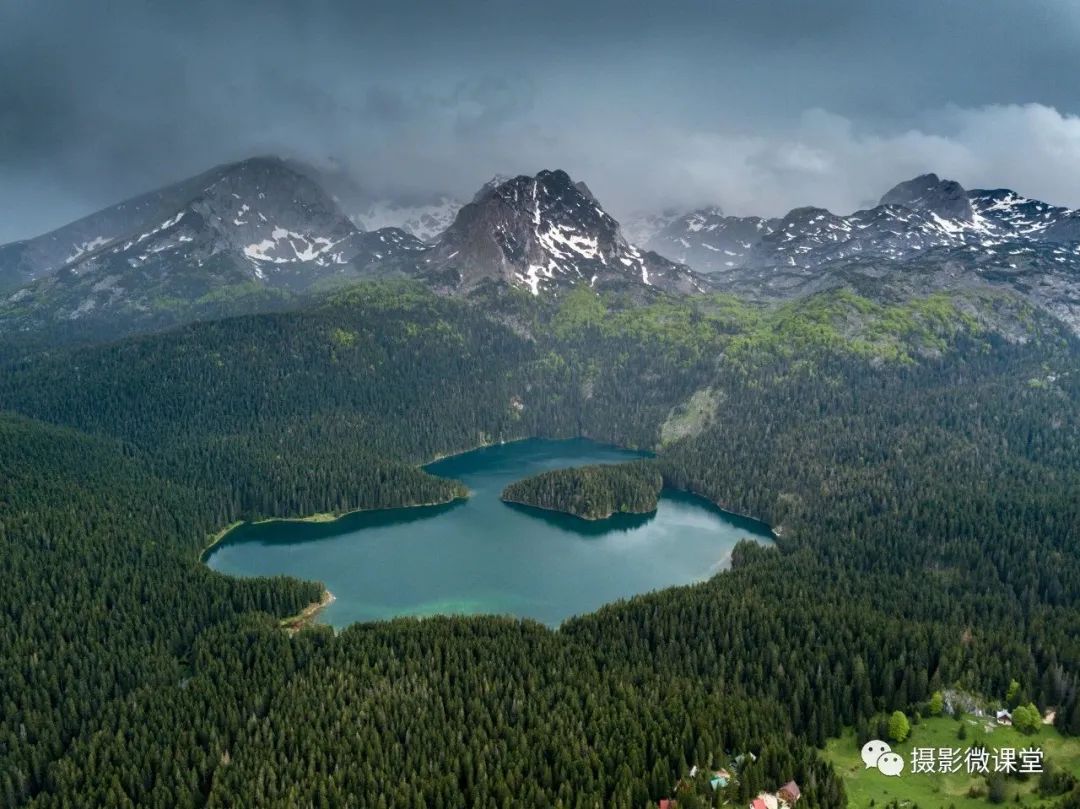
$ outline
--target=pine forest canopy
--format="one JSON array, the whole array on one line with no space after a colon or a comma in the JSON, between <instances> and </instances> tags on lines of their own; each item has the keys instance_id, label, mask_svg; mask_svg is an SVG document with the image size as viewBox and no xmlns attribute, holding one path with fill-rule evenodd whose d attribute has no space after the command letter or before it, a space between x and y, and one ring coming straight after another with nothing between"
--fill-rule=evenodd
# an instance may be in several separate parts
<instances>
[{"instance_id":1,"label":"pine forest canopy","mask_svg":"<svg viewBox=\"0 0 1080 809\"><path fill-rule=\"evenodd\" d=\"M753 752L731 785L681 800L742 802L793 779L802 787L800 806L840 809L847 804L841 776L818 751L828 739L900 711L910 717L943 688L1001 699L1016 680L1018 704L1054 709L1062 733L1080 734L1080 553L1080 428L1076 340L1057 322L1010 297L932 295L885 303L840 290L782 304L753 304L722 295L650 297L578 290L552 299L490 287L468 296L440 297L419 283L362 283L295 311L232 317L94 346L15 353L0 378L2 604L7 618L0 632L0 803L6 805L273 806L645 806L669 798L692 766L724 768L739 754ZM426 474L417 465L444 454L526 436L582 436L657 453L647 464L664 482L776 527L777 548L739 544L731 571L697 585L634 597L553 629L502 618L404 620L285 634L278 623L320 598L320 584L285 578L231 580L198 561L209 536L236 521L432 502L461 494L454 483Z\"/></svg>"}]
</instances>

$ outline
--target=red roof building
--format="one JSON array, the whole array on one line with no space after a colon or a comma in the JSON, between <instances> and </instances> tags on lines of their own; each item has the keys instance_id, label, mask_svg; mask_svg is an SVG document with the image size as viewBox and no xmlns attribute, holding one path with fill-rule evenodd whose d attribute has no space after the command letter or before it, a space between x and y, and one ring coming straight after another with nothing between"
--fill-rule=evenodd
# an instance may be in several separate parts
<instances>
[{"instance_id":1,"label":"red roof building","mask_svg":"<svg viewBox=\"0 0 1080 809\"><path fill-rule=\"evenodd\" d=\"M792 805L796 803L801 798L801 791L796 782L792 780L782 786L778 791L779 798Z\"/></svg>"},{"instance_id":2,"label":"red roof building","mask_svg":"<svg viewBox=\"0 0 1080 809\"><path fill-rule=\"evenodd\" d=\"M755 798L751 803L751 809L767 809L767 806L762 798Z\"/></svg>"}]
</instances>

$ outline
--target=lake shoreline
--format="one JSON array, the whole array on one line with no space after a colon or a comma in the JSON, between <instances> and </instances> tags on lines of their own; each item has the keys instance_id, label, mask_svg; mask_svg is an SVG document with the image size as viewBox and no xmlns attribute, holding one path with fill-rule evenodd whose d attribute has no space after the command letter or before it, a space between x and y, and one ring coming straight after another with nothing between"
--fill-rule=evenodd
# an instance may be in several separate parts
<instances>
[{"instance_id":1,"label":"lake shoreline","mask_svg":"<svg viewBox=\"0 0 1080 809\"><path fill-rule=\"evenodd\" d=\"M340 514L328 513L318 513L301 517L272 517L254 521L235 521L209 537L211 541L201 550L198 559L205 564L211 551L234 530L245 524L262 524L274 522L323 523L333 522L354 514L402 508L420 508L447 504L467 499L467 495L439 501L393 506L354 509ZM721 512L755 524L765 529L774 540L782 538L782 526L775 527L760 518L728 509L703 494L688 488L673 487L665 485L664 490L686 493L702 499ZM481 443L470 449L463 449L440 455L417 465L424 472L431 465L483 449L534 440L570 440L559 438L548 438L541 436L526 436L502 441ZM594 523L604 519L609 519L619 513L640 515L654 513L655 509L648 512L616 512L601 518L590 518L564 511L515 501L504 501L549 512L566 514ZM655 452L620 445L606 441L598 441L586 435L572 437L582 438L602 445L634 452L648 452L648 457L656 458Z\"/></svg>"},{"instance_id":2,"label":"lake shoreline","mask_svg":"<svg viewBox=\"0 0 1080 809\"><path fill-rule=\"evenodd\" d=\"M483 449L534 440L544 440L557 441L579 439L591 441L599 445L642 454L646 460L656 459L659 455L653 450L626 446L612 442L606 439L597 439L584 434L564 438L534 435L494 442L482 443L470 449L464 449L437 456L431 460L420 464L420 469L424 470L433 464ZM722 513L752 523L761 528L775 540L782 538L783 525L774 527L768 522L757 517L732 510L721 505L708 496L693 489L671 486L665 483L662 491L685 493L701 499ZM603 518L588 518L569 512L522 502L503 500L506 502L539 509L548 512L565 514L592 522L610 518L618 514L637 515L654 513L656 509L648 512L615 512Z\"/></svg>"},{"instance_id":3,"label":"lake shoreline","mask_svg":"<svg viewBox=\"0 0 1080 809\"><path fill-rule=\"evenodd\" d=\"M209 536L210 541L199 554L199 560L205 565L212 550L225 540L234 530L247 525L262 525L274 523L297 523L320 524L336 522L356 514L403 509L423 508L444 505L468 499L468 495L456 496L441 500L419 503L405 504L390 506L364 507L340 513L324 512L301 517L270 517L252 521L244 520L235 521L219 531Z\"/></svg>"},{"instance_id":4,"label":"lake shoreline","mask_svg":"<svg viewBox=\"0 0 1080 809\"><path fill-rule=\"evenodd\" d=\"M665 485L662 490L667 491L685 493L702 499L724 514L755 524L765 530L775 539L780 539L782 534L783 526L774 527L769 523L757 517L731 510L717 503L709 497L691 489Z\"/></svg>"},{"instance_id":5,"label":"lake shoreline","mask_svg":"<svg viewBox=\"0 0 1080 809\"><path fill-rule=\"evenodd\" d=\"M691 489L674 487L665 485L661 490L661 496L664 492L689 495L703 501L726 516L735 518L752 524L764 533L768 533L774 540L782 538L782 526L773 527L767 522L756 517L731 510L717 503L707 496ZM512 499L500 498L503 502L551 513L562 514L594 523L622 515L631 516L642 516L656 513L657 507L647 511L614 511L605 516L593 518L577 514L573 512Z\"/></svg>"},{"instance_id":6,"label":"lake shoreline","mask_svg":"<svg viewBox=\"0 0 1080 809\"><path fill-rule=\"evenodd\" d=\"M629 510L613 511L598 517L590 517L566 510L508 498L499 498L502 502L532 509L569 516L592 523L597 523L620 515L637 516L642 516L656 513L657 507L644 511L633 511Z\"/></svg>"},{"instance_id":7,"label":"lake shoreline","mask_svg":"<svg viewBox=\"0 0 1080 809\"><path fill-rule=\"evenodd\" d=\"M320 613L334 602L336 598L330 590L324 587L322 595L319 601L311 603L298 614L281 619L279 623L290 635L305 629L312 624Z\"/></svg>"},{"instance_id":8,"label":"lake shoreline","mask_svg":"<svg viewBox=\"0 0 1080 809\"><path fill-rule=\"evenodd\" d=\"M361 513L444 505L466 499L469 495L463 497L455 497L439 501L355 509L340 513L326 512L297 517L269 517L253 521L243 520L234 521L218 531L208 536L210 542L201 550L198 559L205 564L210 553L215 547L225 540L229 533L244 525L259 525L276 522L293 523L325 523L334 522L352 515ZM432 459L418 463L417 468L424 472L431 465L487 448L532 440L547 440L537 436L525 436L502 441L481 443L473 447L436 455ZM614 447L619 445L609 444Z\"/></svg>"},{"instance_id":9,"label":"lake shoreline","mask_svg":"<svg viewBox=\"0 0 1080 809\"><path fill-rule=\"evenodd\" d=\"M340 513L321 512L305 516L271 517L245 521L234 521L212 535L207 535L207 544L200 554L200 561L223 575L292 575L320 586L321 597L296 614L278 619L281 626L291 634L321 620L319 616L337 599L326 585L336 583L335 589L344 601L344 613L336 607L332 612L331 625L344 627L357 622L364 623L390 619L398 615L391 610L384 617L380 602L369 594L384 591L384 584L378 577L359 592L372 601L370 605L353 593L351 579L342 579L338 573L344 569L351 569L348 564L321 569L317 567L319 556L309 557L317 562L299 562L297 568L287 561L281 565L266 560L278 558L287 559L288 551L275 551L271 544L281 544L286 547L309 539L332 540L340 534L346 534L371 526L377 526L380 531L401 531L397 526L412 523L417 527L406 529L405 544L383 547L406 548L405 554L411 553L415 532L433 531L427 522L428 514L437 515L444 513L440 506L451 508L453 503L471 502L479 497L486 505L493 494L491 505L481 506L480 514L486 514L484 525L500 525L505 518L497 507L533 511L535 515L548 514L553 516L544 519L548 527L536 522L515 524L515 536L519 541L537 529L529 527L539 525L538 536L544 531L579 535L586 540L580 547L584 549L584 567L577 562L563 570L570 556L561 553L552 559L537 557L535 550L527 552L522 558L528 559L532 553L531 570L551 568L560 572L552 581L566 581L578 575L592 563L596 550L611 542L607 534L614 532L613 537L626 532L659 531L658 536L664 536L665 519L671 520L671 513L650 529L650 515L656 515L660 507L639 511L614 511L607 515L587 516L558 508L526 502L521 499L503 499L498 492L504 485L501 478L496 478L497 484L483 477L476 479L470 477L486 466L514 481L509 475L519 457L534 458L534 468L571 468L582 465L626 462L620 456L638 454L638 450L631 450L612 443L601 444L585 437L573 439L549 439L533 437L484 444L478 447L443 456L417 467L427 473L448 481L455 481L469 488L462 494L438 498L431 502L354 509ZM701 518L679 525L679 531L689 530L688 536L697 536L696 542L712 543L715 536L721 542L734 543L745 539L770 544L780 533L762 520L725 509L714 501L688 487L663 486L662 493L676 498L675 509L704 508L727 521L728 528L719 527L720 533L703 535ZM730 566L731 548L719 562L714 555L703 561L700 566L689 570L679 570L689 556L682 553L670 553L654 565L648 561L633 568L625 578L626 582L645 581L633 589L627 584L623 593L617 585L610 585L608 599L617 600L632 594L643 593L675 586L694 585L711 578L722 569ZM560 611L544 601L546 594L530 595L535 601L535 606L509 608L493 597L489 605L482 599L490 597L482 589L476 590L474 581L464 591L447 590L447 597L458 598L463 593L479 593L483 614L514 614L527 619L537 620L556 630L567 618L556 613ZM511 564L498 581L517 581L520 592L530 594L538 588L528 576L521 577ZM586 614L606 604L608 600L598 601L595 606L583 598L583 604L569 614ZM398 562L390 557L403 551L380 552L386 557L378 560L385 570L397 569ZM426 551L414 561L416 569L425 570L431 566L432 553ZM430 586L438 592L447 571L453 572L457 568L444 568L434 566L437 581ZM353 515L376 514L383 512L389 516L361 517L340 527L332 525ZM474 453L481 453L477 458L439 466L432 472L432 466L457 457L469 456ZM631 543L620 550L615 561L635 552ZM573 602L576 590L571 593L561 593L557 603ZM258 540L257 550L244 550L241 546L249 539ZM268 534L259 533L254 527L271 526L275 523L281 524ZM669 566L677 575L667 580L659 573ZM223 542L234 538L220 558L216 554ZM465 512L455 511L456 517L448 517L452 522L445 524L453 527ZM396 604L397 591L384 597L386 604ZM253 529L250 533L246 530L238 535L232 532L242 527ZM311 527L291 529L286 526L293 523ZM246 568L236 562L246 558L250 559ZM364 565L359 565L357 576L364 577ZM469 517L479 506L465 508ZM519 449L499 449L509 445L520 445ZM311 546L320 549L315 553L325 553L321 544ZM589 538L601 535L605 538L594 542ZM641 574L642 569L652 571L648 576ZM420 513L409 516L409 512L420 509ZM568 442L565 450L558 442ZM554 441L554 449L545 445ZM272 538L270 544L264 543L267 537ZM573 553L578 552L571 548L563 548ZM444 528L441 522L436 534ZM533 543L533 549L544 547ZM472 570L467 564L462 570ZM342 596L340 586L347 591ZM411 561L407 569L414 569ZM353 561L347 556L341 556L348 561ZM681 558L681 563L670 561ZM469 533L462 536L480 536ZM667 535L672 536L669 525ZM611 570L604 568L606 576ZM575 529L571 523L581 526ZM371 566L370 558L365 564ZM561 584L554 587L557 592ZM537 442L535 449L531 442ZM732 530L738 531L733 537Z\"/></svg>"},{"instance_id":10,"label":"lake shoreline","mask_svg":"<svg viewBox=\"0 0 1080 809\"><path fill-rule=\"evenodd\" d=\"M457 450L444 454L437 455L429 461L420 462L419 468L423 470L427 467L443 461L484 449L531 441L563 441L581 439L589 441L601 446L642 454L646 460L656 458L656 452L652 450L628 446L612 442L606 439L597 439L584 434L580 434L567 437L557 437L538 435L531 435L499 441L482 443L470 448Z\"/></svg>"}]
</instances>

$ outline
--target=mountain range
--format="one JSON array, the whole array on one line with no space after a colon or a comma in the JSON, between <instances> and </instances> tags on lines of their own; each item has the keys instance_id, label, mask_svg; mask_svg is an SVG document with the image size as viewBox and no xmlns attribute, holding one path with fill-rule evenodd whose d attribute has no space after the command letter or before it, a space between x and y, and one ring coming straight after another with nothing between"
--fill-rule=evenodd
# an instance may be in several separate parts
<instances>
[{"instance_id":1,"label":"mountain range","mask_svg":"<svg viewBox=\"0 0 1080 809\"><path fill-rule=\"evenodd\" d=\"M917 292L986 288L1007 289L1056 316L1080 333L1080 212L1027 198L1008 189L968 190L929 173L894 186L874 207L843 216L815 207L798 208L779 218L729 216L714 206L684 213L666 211L635 218L630 230L642 244L634 244L585 184L559 169L526 176L492 178L465 205L445 196L426 206L373 205L366 213L350 213L314 171L276 157L259 157L225 165L105 209L39 237L0 246L0 336L29 336L61 332L75 340L162 329L189 320L277 308L362 278L418 278L449 294L464 294L488 284L522 288L535 295L555 295L572 286L629 291L636 295L728 292L755 299L784 299L846 285L873 297L899 298Z\"/></svg>"},{"instance_id":2,"label":"mountain range","mask_svg":"<svg viewBox=\"0 0 1080 809\"><path fill-rule=\"evenodd\" d=\"M717 208L699 209L672 220L648 240L646 246L706 273L714 286L739 294L766 298L802 295L844 284L894 289L917 285L925 289L947 290L974 285L1007 286L1067 322L1074 331L1080 331L1080 212L1025 197L1009 189L966 190L955 182L928 173L897 185L883 196L877 206L842 217L822 208L800 207L776 219L726 216Z\"/></svg>"},{"instance_id":3,"label":"mountain range","mask_svg":"<svg viewBox=\"0 0 1080 809\"><path fill-rule=\"evenodd\" d=\"M840 259L863 256L901 260L941 247L993 247L1012 242L1063 244L1080 240L1080 212L1023 197L1008 189L966 191L958 183L929 174L901 183L885 194L877 206L844 217L815 207L796 208L782 218L738 217L726 216L717 208L705 208L672 219L645 242L649 247L709 273L725 273L743 266L788 266L808 269Z\"/></svg>"}]
</instances>

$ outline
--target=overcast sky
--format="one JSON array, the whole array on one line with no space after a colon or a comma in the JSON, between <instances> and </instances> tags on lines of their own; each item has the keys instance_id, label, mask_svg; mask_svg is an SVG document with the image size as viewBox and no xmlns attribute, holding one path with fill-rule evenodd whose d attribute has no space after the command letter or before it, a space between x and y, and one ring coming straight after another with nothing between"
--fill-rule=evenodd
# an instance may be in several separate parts
<instances>
[{"instance_id":1,"label":"overcast sky","mask_svg":"<svg viewBox=\"0 0 1080 809\"><path fill-rule=\"evenodd\" d=\"M640 209L719 204L731 213L778 215L797 205L818 204L843 213L872 202L897 181L931 170L970 186L1007 186L1057 203L1080 206L1080 3L1064 0L790 0L599 0L393 0L0 0L0 242L40 233L112 202L229 160L270 152L345 166L370 193L406 197L441 191L469 197L490 175L561 167L586 182L616 216Z\"/></svg>"}]
</instances>

